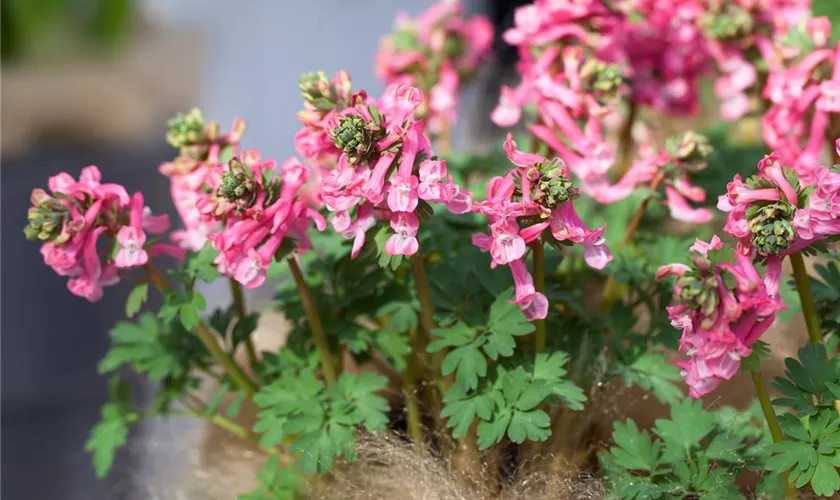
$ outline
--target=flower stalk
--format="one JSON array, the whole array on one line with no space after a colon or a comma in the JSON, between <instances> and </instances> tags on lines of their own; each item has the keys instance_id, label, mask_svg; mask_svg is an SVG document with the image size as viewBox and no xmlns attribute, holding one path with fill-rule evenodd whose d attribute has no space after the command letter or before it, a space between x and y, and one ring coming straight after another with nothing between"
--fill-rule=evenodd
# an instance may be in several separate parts
<instances>
[{"instance_id":1,"label":"flower stalk","mask_svg":"<svg viewBox=\"0 0 840 500\"><path fill-rule=\"evenodd\" d=\"M242 321L245 319L247 312L244 296L241 285L235 280L232 277L229 281L231 290L231 294L233 301L238 321ZM257 363L257 354L251 337L250 336L244 340L244 342L249 362L252 369Z\"/></svg>"},{"instance_id":2,"label":"flower stalk","mask_svg":"<svg viewBox=\"0 0 840 500\"><path fill-rule=\"evenodd\" d=\"M295 256L291 256L287 260L294 279L300 293L304 308L321 362L323 375L328 384L333 382L337 379L335 361L330 352L328 341L315 304L314 299L308 286L305 281L304 277L298 262Z\"/></svg>"},{"instance_id":3,"label":"flower stalk","mask_svg":"<svg viewBox=\"0 0 840 500\"><path fill-rule=\"evenodd\" d=\"M777 417L773 409L763 377L759 370L755 370L750 372L757 396L774 443L778 443L784 440L782 431L779 424ZM789 484L788 473L784 473L781 478L783 483L786 499L796 499L798 496L793 485Z\"/></svg>"},{"instance_id":4,"label":"flower stalk","mask_svg":"<svg viewBox=\"0 0 840 500\"><path fill-rule=\"evenodd\" d=\"M236 386L241 390L245 391L249 399L256 391L256 386L253 382L221 347L212 333L203 320L200 320L193 329L193 332L207 349L213 358L225 371L231 378ZM168 281L155 267L150 264L146 264L142 267L148 274L151 281L159 290L164 290L172 288Z\"/></svg>"},{"instance_id":5,"label":"flower stalk","mask_svg":"<svg viewBox=\"0 0 840 500\"><path fill-rule=\"evenodd\" d=\"M801 253L797 252L789 256L793 271L797 289L800 299L803 317L804 317L810 341L818 343L823 341L820 322L813 296L807 271L805 267L804 260Z\"/></svg>"}]
</instances>

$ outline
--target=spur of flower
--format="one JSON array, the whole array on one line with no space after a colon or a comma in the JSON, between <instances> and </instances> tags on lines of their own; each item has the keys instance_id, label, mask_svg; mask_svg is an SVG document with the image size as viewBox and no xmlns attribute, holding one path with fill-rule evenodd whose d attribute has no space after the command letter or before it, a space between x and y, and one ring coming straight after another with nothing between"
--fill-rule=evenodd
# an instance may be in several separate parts
<instances>
[{"instance_id":1,"label":"spur of flower","mask_svg":"<svg viewBox=\"0 0 840 500\"><path fill-rule=\"evenodd\" d=\"M751 347L772 324L778 311L784 308L782 301L774 287L765 284L750 257L724 246L718 237L714 236L709 243L697 240L690 249L692 265L672 264L661 267L656 278L677 277L672 305L667 308L671 323L682 332L679 349L689 357L676 362L689 388L689 395L698 398L713 391L724 380L729 380L739 369L741 360L752 353Z\"/></svg>"},{"instance_id":2,"label":"spur of flower","mask_svg":"<svg viewBox=\"0 0 840 500\"><path fill-rule=\"evenodd\" d=\"M28 225L23 230L28 240L42 242L41 253L45 261L58 275L68 277L68 289L74 294L95 303L103 296L103 288L120 282L119 270L144 266L154 256L162 254L183 258L184 251L174 246L149 240L146 236L163 234L169 227L168 215L154 216L145 204L142 192L129 196L125 188L117 184L102 183L100 170L95 166L84 167L78 180L63 172L48 179L49 193L41 189L34 189L31 196L32 207L28 211Z\"/></svg>"},{"instance_id":3,"label":"spur of flower","mask_svg":"<svg viewBox=\"0 0 840 500\"><path fill-rule=\"evenodd\" d=\"M579 244L584 246L584 260L593 268L602 269L613 259L603 236L605 226L593 231L585 225L574 208L574 201L579 195L579 190L572 185L566 165L559 159L547 159L536 154L520 151L509 133L504 147L508 157L515 167L503 177L494 177L488 183L486 200L475 203L473 210L488 217L490 233L477 233L472 236L473 244L490 253L492 258L491 267L506 265L510 267L516 286L515 300L529 320L546 318L548 307L547 297L535 290L532 277L525 266L526 246L541 239L554 246Z\"/></svg>"},{"instance_id":4,"label":"spur of flower","mask_svg":"<svg viewBox=\"0 0 840 500\"><path fill-rule=\"evenodd\" d=\"M229 161L214 192L200 201L198 208L204 219L217 222L218 229L207 236L220 253L215 261L220 273L231 277L247 288L257 288L265 282L267 269L278 254L294 249L300 252L313 248L307 234L313 222L319 230L325 229L326 221L318 212L309 206L301 191L308 179L309 171L298 159L290 158L280 166L278 173L275 160L263 160L257 150L243 151L241 158L235 157Z\"/></svg>"}]
</instances>

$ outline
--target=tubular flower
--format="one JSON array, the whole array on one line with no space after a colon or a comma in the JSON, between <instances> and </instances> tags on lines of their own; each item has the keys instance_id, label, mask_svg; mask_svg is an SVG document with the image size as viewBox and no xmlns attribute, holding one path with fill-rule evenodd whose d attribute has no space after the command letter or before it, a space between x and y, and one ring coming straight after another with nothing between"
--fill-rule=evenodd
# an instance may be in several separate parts
<instances>
[{"instance_id":1,"label":"tubular flower","mask_svg":"<svg viewBox=\"0 0 840 500\"><path fill-rule=\"evenodd\" d=\"M488 183L486 200L475 203L473 210L488 216L490 234L480 233L473 235L473 244L490 253L492 258L491 266L506 265L510 267L516 287L516 302L529 320L540 319L547 315L548 303L543 295L535 291L532 278L526 268L524 261L527 244L543 237L545 241L554 246L580 244L584 246L584 258L589 265L598 269L605 267L613 258L603 238L604 226L594 231L588 228L575 211L574 202L579 193L570 180L567 167L558 159L549 160L539 155L519 151L509 133L504 147L508 157L516 167L503 177L495 177Z\"/></svg>"},{"instance_id":2,"label":"tubular flower","mask_svg":"<svg viewBox=\"0 0 840 500\"><path fill-rule=\"evenodd\" d=\"M832 121L840 111L840 43L833 48L814 50L787 67L780 68L770 74L763 95L773 103L762 119L763 138L770 148L778 152L783 162L791 166L805 183L813 184Z\"/></svg>"},{"instance_id":3,"label":"tubular flower","mask_svg":"<svg viewBox=\"0 0 840 500\"><path fill-rule=\"evenodd\" d=\"M51 195L40 189L33 190L31 198L32 206L28 213L28 224L24 230L27 239L42 242L41 253L45 261L58 275L69 277L68 290L95 303L103 296L103 287L119 283L118 269L137 267L146 264L151 256L164 253L183 258L183 251L166 244L148 244L146 234L161 234L169 228L168 216L153 216L143 204L143 197L140 192L130 197L122 185L101 183L101 174L96 166L84 167L78 181L65 172L49 178L48 184ZM108 251L102 253L98 245L103 234L107 239Z\"/></svg>"},{"instance_id":4,"label":"tubular flower","mask_svg":"<svg viewBox=\"0 0 840 500\"><path fill-rule=\"evenodd\" d=\"M335 168L325 173L321 179L318 187L321 199L328 210L334 213L331 222L335 229L354 242L352 257L357 256L365 242L365 232L375 225L375 219L389 220L394 233L384 251L391 255L412 255L418 251L416 236L421 214L428 213L430 203L443 203L452 213L464 213L471 210L471 194L454 184L444 161L432 157L428 140L424 135L424 122L414 119L414 113L424 98L420 89L406 85L396 85L388 88L380 100L371 100L363 90L351 97L351 106L338 113L332 118L329 136L341 153Z\"/></svg>"},{"instance_id":5,"label":"tubular flower","mask_svg":"<svg viewBox=\"0 0 840 500\"><path fill-rule=\"evenodd\" d=\"M388 85L408 84L419 88L431 98L427 109L428 125L431 133L440 133L447 126L451 126L456 118L458 84L473 76L482 60L487 59L493 39L493 27L485 16L465 16L460 0L445 0L433 5L413 20L402 14L398 17L396 31L382 39L376 57L376 73Z\"/></svg>"},{"instance_id":6,"label":"tubular flower","mask_svg":"<svg viewBox=\"0 0 840 500\"><path fill-rule=\"evenodd\" d=\"M196 206L202 199L217 188L221 179L221 173L227 160L238 153L240 141L245 131L245 120L235 119L229 134L220 135L220 125L215 122L205 123L200 111L195 109L186 115L178 115L169 121L167 139L172 145L179 148L179 155L175 160L161 164L159 171L170 178L171 196L184 225L184 229L172 232L170 237L172 241L187 249L196 251L202 248L207 240L207 235L215 229L215 223L209 222L201 216Z\"/></svg>"},{"instance_id":7,"label":"tubular flower","mask_svg":"<svg viewBox=\"0 0 840 500\"><path fill-rule=\"evenodd\" d=\"M319 230L324 230L326 223L324 218L316 211L308 206L306 200L301 197L301 190L310 175L307 169L300 161L292 157L281 165L278 173L275 160L263 160L257 150L244 151L241 158L232 158L222 176L221 183L213 194L202 199L198 207L204 218L219 222L222 227L208 235L214 247L221 252L215 262L220 272L233 278L247 288L257 288L265 282L267 269L277 254L287 251L289 243L300 252L313 248L307 234L313 222Z\"/></svg>"},{"instance_id":8,"label":"tubular flower","mask_svg":"<svg viewBox=\"0 0 840 500\"><path fill-rule=\"evenodd\" d=\"M697 399L713 391L724 380L729 380L738 371L742 359L751 353L751 347L772 324L778 311L784 308L780 297L764 283L749 257L737 252L728 251L715 235L709 243L697 240L690 250L694 265L672 264L660 268L656 277L676 276L673 304L667 308L672 325L682 330L679 349L689 357L676 362L689 388L689 395Z\"/></svg>"}]
</instances>

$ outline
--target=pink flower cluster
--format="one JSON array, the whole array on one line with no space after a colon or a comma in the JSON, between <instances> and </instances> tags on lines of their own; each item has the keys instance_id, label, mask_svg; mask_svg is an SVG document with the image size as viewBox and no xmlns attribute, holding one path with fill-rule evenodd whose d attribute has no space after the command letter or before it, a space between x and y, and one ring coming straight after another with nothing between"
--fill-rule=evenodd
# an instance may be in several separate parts
<instances>
[{"instance_id":1,"label":"pink flower cluster","mask_svg":"<svg viewBox=\"0 0 840 500\"><path fill-rule=\"evenodd\" d=\"M217 189L212 195L201 198L197 207L203 219L224 225L218 230L207 235L220 254L215 261L221 274L230 276L247 288L257 288L265 282L267 269L284 243L293 242L298 252L313 248L306 232L314 221L319 230L325 229L326 221L317 211L309 207L299 193L310 175L307 169L298 159L290 158L280 166L279 177L275 171L277 163L273 160L263 160L257 150L247 150L242 153L242 159L232 158L222 175Z\"/></svg>"},{"instance_id":2,"label":"pink flower cluster","mask_svg":"<svg viewBox=\"0 0 840 500\"><path fill-rule=\"evenodd\" d=\"M429 94L428 111L428 128L433 133L440 133L445 126L450 126L457 120L457 91L461 80L473 74L482 60L486 58L493 40L493 29L491 23L483 16L465 17L460 0L446 0L432 5L413 21L405 14L400 14L397 19L396 32L382 39L376 58L376 73L389 85L405 84L417 87Z\"/></svg>"},{"instance_id":3,"label":"pink flower cluster","mask_svg":"<svg viewBox=\"0 0 840 500\"><path fill-rule=\"evenodd\" d=\"M510 267L515 282L516 294L514 303L518 304L529 320L546 318L549 303L545 296L535 290L533 280L525 265L526 246L542 237L555 244L580 244L584 246L584 258L589 265L597 269L605 267L613 258L605 243L603 235L605 227L594 230L589 229L580 218L575 210L573 201L579 196L577 190L572 186L566 166L559 160L550 161L540 155L519 151L509 133L505 145L505 150L510 160L516 167L503 177L493 177L487 185L487 199L474 205L474 211L486 215L489 220L490 234L474 233L472 240L475 245L491 254L492 260L491 266L506 265Z\"/></svg>"},{"instance_id":4,"label":"pink flower cluster","mask_svg":"<svg viewBox=\"0 0 840 500\"><path fill-rule=\"evenodd\" d=\"M640 148L641 159L636 160L619 182L614 185L600 185L593 189L592 195L595 200L604 203L612 203L627 197L638 187L643 186L664 185L665 199L664 204L669 210L672 217L676 220L690 223L701 224L710 222L714 215L708 208L693 208L688 202L701 203L707 198L705 190L690 183L689 175L703 169L707 166L705 159L711 152L711 148L706 138L689 131L676 138L669 140L667 146L658 150L647 145Z\"/></svg>"},{"instance_id":5,"label":"pink flower cluster","mask_svg":"<svg viewBox=\"0 0 840 500\"><path fill-rule=\"evenodd\" d=\"M73 294L94 302L102 297L104 287L119 283L119 270L146 265L150 257L164 253L183 259L183 251L168 244L147 242L147 234L157 235L166 231L169 226L168 215L154 216L144 204L143 195L139 192L130 197L124 187L116 184L101 183L101 174L97 167L89 166L82 169L79 180L64 172L48 178L50 194L40 189L33 190L31 198L32 204L28 214L29 225L25 229L26 236L32 240L42 241L41 253L45 261L58 275L69 277L68 288ZM101 239L104 234L108 240Z\"/></svg>"},{"instance_id":6,"label":"pink flower cluster","mask_svg":"<svg viewBox=\"0 0 840 500\"><path fill-rule=\"evenodd\" d=\"M815 173L820 164L830 131L835 127L840 109L840 43L833 48L820 48L809 53L789 67L778 67L770 73L763 94L772 104L762 119L762 129L765 141L770 148L777 151L785 164L792 166L804 181L812 184L815 180Z\"/></svg>"},{"instance_id":7,"label":"pink flower cluster","mask_svg":"<svg viewBox=\"0 0 840 500\"><path fill-rule=\"evenodd\" d=\"M536 105L539 123L531 126L530 131L539 139L546 144L564 161L579 180L584 193L590 194L598 187L609 183L607 172L614 163L613 150L604 137L603 120L610 110L611 102L605 103L603 97L608 94L614 95L621 83L620 77L612 68L592 59L584 65L584 51L579 47L567 47L561 51L559 47L553 46L544 50L538 59L529 64L522 74L522 81L516 89L502 87L501 101L491 115L493 122L502 127L511 127L520 120L523 106L530 104ZM563 69L555 72L551 69L559 66Z\"/></svg>"},{"instance_id":8,"label":"pink flower cluster","mask_svg":"<svg viewBox=\"0 0 840 500\"><path fill-rule=\"evenodd\" d=\"M744 181L738 174L727 186L727 194L719 196L718 208L729 214L724 230L737 239L739 252L750 257L765 256L768 262L768 275L773 277L771 289L776 291L781 274L782 258L840 233L840 173L821 166L808 170L813 182L807 182L793 170L783 168L779 153L771 153L758 163L759 174Z\"/></svg>"},{"instance_id":9,"label":"pink flower cluster","mask_svg":"<svg viewBox=\"0 0 840 500\"><path fill-rule=\"evenodd\" d=\"M673 304L667 308L672 325L682 331L680 351L686 353L688 359L677 361L682 370L682 375L689 387L689 395L697 399L712 391L724 380L728 380L737 373L742 359L751 353L751 347L772 324L778 311L784 308L780 296L763 282L751 259L740 253L734 253L734 262L730 262L719 238L715 235L709 243L697 240L690 250L695 265L671 264L660 268L656 277L677 276Z\"/></svg>"},{"instance_id":10,"label":"pink flower cluster","mask_svg":"<svg viewBox=\"0 0 840 500\"><path fill-rule=\"evenodd\" d=\"M170 237L172 241L187 249L195 251L199 250L205 245L208 235L216 229L216 223L203 218L196 207L200 200L211 193L218 187L225 162L238 153L240 141L245 131L245 120L235 119L229 134L220 135L220 125L215 122L205 123L200 111L194 110L186 115L178 115L169 122L170 132L167 137L171 145L179 148L179 156L171 162L165 162L159 167L160 172L170 178L171 195L176 208L184 224L184 229L173 231Z\"/></svg>"},{"instance_id":11,"label":"pink flower cluster","mask_svg":"<svg viewBox=\"0 0 840 500\"><path fill-rule=\"evenodd\" d=\"M391 255L412 255L418 251L417 234L421 210L430 209L429 203L443 203L453 213L469 212L471 205L471 194L454 183L447 172L446 163L431 156L429 140L424 136L424 121L414 120L414 112L424 99L420 89L406 85L388 87L385 95L379 100L370 99L364 91L352 95L349 107L332 116L330 136L342 153L335 168L325 173L319 186L319 195L327 209L334 213L331 222L335 229L354 241L352 256L356 257L364 244L366 231L375 225L375 218L388 220L394 232L386 243L385 251Z\"/></svg>"}]
</instances>

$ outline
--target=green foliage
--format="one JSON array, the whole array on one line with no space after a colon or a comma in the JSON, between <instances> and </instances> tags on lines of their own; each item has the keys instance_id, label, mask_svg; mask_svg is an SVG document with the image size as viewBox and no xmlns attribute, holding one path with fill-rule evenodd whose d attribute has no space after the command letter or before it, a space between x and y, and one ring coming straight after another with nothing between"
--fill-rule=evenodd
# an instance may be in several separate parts
<instances>
[{"instance_id":1,"label":"green foliage","mask_svg":"<svg viewBox=\"0 0 840 500\"><path fill-rule=\"evenodd\" d=\"M527 440L544 441L551 435L549 415L539 407L543 402L554 403L561 402L572 410L581 410L586 399L580 388L565 378L568 356L560 351L549 354L539 354L534 358L510 369L502 365L494 366L491 374L475 390L458 384L450 390L443 401L447 404L440 415L447 419L447 426L453 429L453 437L463 436L478 416L478 445L482 450L499 442L506 436L517 444Z\"/></svg>"},{"instance_id":2,"label":"green foliage","mask_svg":"<svg viewBox=\"0 0 840 500\"><path fill-rule=\"evenodd\" d=\"M773 401L774 405L791 409L795 414L783 414L779 420L786 439L767 448L774 455L767 460L766 469L778 473L789 472L789 479L798 489L809 485L816 495L829 496L840 490L840 476L835 469L840 466L840 417L834 404L840 397L840 356L828 356L826 346L822 343L809 343L798 350L798 359L789 358L785 360L786 369L784 378L778 376L773 384L784 396Z\"/></svg>"},{"instance_id":3,"label":"green foliage","mask_svg":"<svg viewBox=\"0 0 840 500\"><path fill-rule=\"evenodd\" d=\"M829 409L833 407L833 401L839 398L830 391L830 384L840 384L840 357L836 356L828 358L824 344L809 343L798 350L798 360L790 357L785 360L785 378L777 377L773 384L784 396L773 401L774 405L791 408L798 416L809 415L814 416L823 409Z\"/></svg>"},{"instance_id":4,"label":"green foliage","mask_svg":"<svg viewBox=\"0 0 840 500\"><path fill-rule=\"evenodd\" d=\"M672 404L670 419L657 419L652 434L639 428L632 420L614 422L613 438L614 446L598 455L610 488L610 498L631 499L670 499L693 498L742 499L735 482L736 472L745 467L754 468L763 464L763 457L752 450L757 447L763 447L766 434L755 411L739 412L730 408L723 408L715 412L704 410L700 401L686 399Z\"/></svg>"},{"instance_id":5,"label":"green foliage","mask_svg":"<svg viewBox=\"0 0 840 500\"><path fill-rule=\"evenodd\" d=\"M386 400L375 393L384 389L387 378L370 373L355 375L344 372L330 388L315 377L315 371L307 367L295 372L290 366L282 377L263 387L253 398L260 410L254 430L262 434L260 444L271 449L288 437L295 437L289 449L298 456L298 465L304 473L325 472L332 467L336 458L341 456L351 460L354 456L355 432L356 426L364 426L369 432L383 431L388 423L386 414L389 409Z\"/></svg>"},{"instance_id":6,"label":"green foliage","mask_svg":"<svg viewBox=\"0 0 840 500\"><path fill-rule=\"evenodd\" d=\"M125 307L126 316L130 318L138 313L148 298L148 291L149 287L148 283L143 283L136 286L128 296Z\"/></svg>"},{"instance_id":7,"label":"green foliage","mask_svg":"<svg viewBox=\"0 0 840 500\"><path fill-rule=\"evenodd\" d=\"M255 490L248 493L238 495L236 500L294 500L299 497L298 494L301 483L301 479L296 471L290 468L280 467L279 455L274 454L268 457L256 475L260 485Z\"/></svg>"},{"instance_id":8,"label":"green foliage","mask_svg":"<svg viewBox=\"0 0 840 500\"><path fill-rule=\"evenodd\" d=\"M449 347L455 347L443 358L442 375L456 374L456 382L462 390L472 390L478 388L479 380L486 375L488 366L487 359L495 361L500 357L509 357L513 355L516 344L515 337L528 334L534 331L533 324L525 320L524 315L517 305L509 303L513 296L513 290L509 289L497 298L490 308L489 318L485 326L478 328L471 327L462 322L458 322L447 328L434 329L434 335L440 338L431 342L428 346L428 352L435 353Z\"/></svg>"},{"instance_id":9,"label":"green foliage","mask_svg":"<svg viewBox=\"0 0 840 500\"><path fill-rule=\"evenodd\" d=\"M113 376L109 383L109 390L111 401L103 405L99 422L92 428L89 438L85 444L85 450L91 453L95 472L98 478L106 476L112 467L117 450L126 444L130 426L140 418L140 414L132 409L128 384L117 376Z\"/></svg>"},{"instance_id":10,"label":"green foliage","mask_svg":"<svg viewBox=\"0 0 840 500\"><path fill-rule=\"evenodd\" d=\"M840 335L840 254L835 253L828 256L833 259L826 264L815 264L814 268L821 279L809 276L813 295L821 321L821 324L824 334Z\"/></svg>"}]
</instances>

